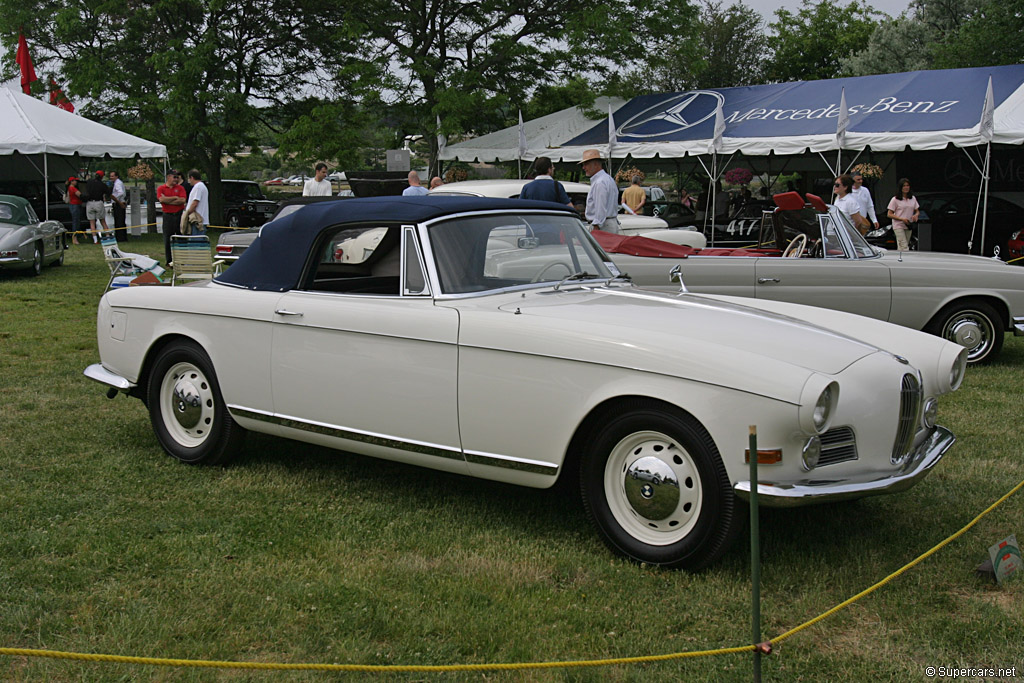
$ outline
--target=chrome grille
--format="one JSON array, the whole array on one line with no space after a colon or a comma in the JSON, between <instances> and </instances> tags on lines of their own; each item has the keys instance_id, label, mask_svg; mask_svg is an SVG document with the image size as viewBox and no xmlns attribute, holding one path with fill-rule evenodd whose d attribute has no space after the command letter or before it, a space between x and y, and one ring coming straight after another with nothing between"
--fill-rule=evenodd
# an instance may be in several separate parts
<instances>
[{"instance_id":1,"label":"chrome grille","mask_svg":"<svg viewBox=\"0 0 1024 683\"><path fill-rule=\"evenodd\" d=\"M908 373L904 375L901 384L899 419L897 431L892 453L892 461L896 463L902 460L909 451L920 420L922 405L922 391L920 383L916 376Z\"/></svg>"},{"instance_id":2,"label":"chrome grille","mask_svg":"<svg viewBox=\"0 0 1024 683\"><path fill-rule=\"evenodd\" d=\"M845 426L831 429L821 435L821 454L819 460L818 467L850 461L858 459L856 439L852 428Z\"/></svg>"}]
</instances>

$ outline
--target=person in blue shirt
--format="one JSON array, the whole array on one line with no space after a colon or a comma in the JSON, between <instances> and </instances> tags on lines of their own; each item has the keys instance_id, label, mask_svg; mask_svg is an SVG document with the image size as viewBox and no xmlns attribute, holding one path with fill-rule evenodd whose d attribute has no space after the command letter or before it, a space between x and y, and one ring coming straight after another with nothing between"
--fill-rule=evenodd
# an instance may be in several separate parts
<instances>
[{"instance_id":1,"label":"person in blue shirt","mask_svg":"<svg viewBox=\"0 0 1024 683\"><path fill-rule=\"evenodd\" d=\"M519 196L522 199L549 201L567 205L572 209L574 206L561 183L553 179L552 175L554 167L549 157L537 157L534 164L535 179L524 186Z\"/></svg>"},{"instance_id":2,"label":"person in blue shirt","mask_svg":"<svg viewBox=\"0 0 1024 683\"><path fill-rule=\"evenodd\" d=\"M617 216L619 205L619 197L618 188L615 182L603 167L603 162L599 151L595 149L587 149L583 154L581 164L584 172L591 180L591 188L588 195L585 213L586 221L593 229L597 229L616 234L620 234L620 226Z\"/></svg>"}]
</instances>

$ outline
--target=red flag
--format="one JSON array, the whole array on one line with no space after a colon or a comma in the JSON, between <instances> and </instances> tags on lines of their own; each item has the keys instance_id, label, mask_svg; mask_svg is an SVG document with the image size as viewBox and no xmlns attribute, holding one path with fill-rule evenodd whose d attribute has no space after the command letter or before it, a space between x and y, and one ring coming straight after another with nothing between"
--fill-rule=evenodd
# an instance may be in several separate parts
<instances>
[{"instance_id":1,"label":"red flag","mask_svg":"<svg viewBox=\"0 0 1024 683\"><path fill-rule=\"evenodd\" d=\"M53 77L51 77L50 103L55 106L71 113L75 112L75 109L73 105L64 94L62 89L58 87L57 83Z\"/></svg>"},{"instance_id":2,"label":"red flag","mask_svg":"<svg viewBox=\"0 0 1024 683\"><path fill-rule=\"evenodd\" d=\"M19 33L19 40L16 55L16 63L20 66L21 74L21 83L22 89L25 94L31 94L31 89L30 84L38 79L35 72L31 58L29 54L26 42L23 34Z\"/></svg>"}]
</instances>

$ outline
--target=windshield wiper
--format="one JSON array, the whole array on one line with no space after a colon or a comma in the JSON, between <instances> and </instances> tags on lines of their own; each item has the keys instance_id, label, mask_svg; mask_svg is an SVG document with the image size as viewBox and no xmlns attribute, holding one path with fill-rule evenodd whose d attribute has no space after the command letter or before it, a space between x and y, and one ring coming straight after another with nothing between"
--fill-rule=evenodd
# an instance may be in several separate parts
<instances>
[{"instance_id":1,"label":"windshield wiper","mask_svg":"<svg viewBox=\"0 0 1024 683\"><path fill-rule=\"evenodd\" d=\"M594 277L594 275L590 274L586 271L580 271L566 277L559 281L553 288L556 292L561 286L561 285L569 281L586 279Z\"/></svg>"}]
</instances>

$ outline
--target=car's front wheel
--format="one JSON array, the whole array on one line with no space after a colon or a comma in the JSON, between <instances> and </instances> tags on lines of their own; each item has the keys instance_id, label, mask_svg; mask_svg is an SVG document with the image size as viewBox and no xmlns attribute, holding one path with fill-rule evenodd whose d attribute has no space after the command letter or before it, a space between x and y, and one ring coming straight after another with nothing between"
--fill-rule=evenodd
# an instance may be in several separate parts
<instances>
[{"instance_id":1,"label":"car's front wheel","mask_svg":"<svg viewBox=\"0 0 1024 683\"><path fill-rule=\"evenodd\" d=\"M244 431L231 417L222 398L212 363L204 350L190 341L176 341L160 350L152 365L147 390L147 403L154 432L165 451L177 459L190 464L220 464L240 450L244 440Z\"/></svg>"},{"instance_id":2,"label":"car's front wheel","mask_svg":"<svg viewBox=\"0 0 1024 683\"><path fill-rule=\"evenodd\" d=\"M925 328L925 331L957 343L968 349L967 363L972 364L981 364L992 360L1000 353L1004 339L1002 318L992 306L980 300L967 300L949 304L939 312Z\"/></svg>"},{"instance_id":3,"label":"car's front wheel","mask_svg":"<svg viewBox=\"0 0 1024 683\"><path fill-rule=\"evenodd\" d=\"M635 561L696 571L714 563L728 548L743 524L727 473L711 437L697 421L688 415L641 403L637 403L604 421L593 436L582 455L580 474L582 498L593 523L611 549Z\"/></svg>"},{"instance_id":4,"label":"car's front wheel","mask_svg":"<svg viewBox=\"0 0 1024 683\"><path fill-rule=\"evenodd\" d=\"M240 227L241 223L239 215L237 212L229 212L227 219L227 223L228 227L235 228Z\"/></svg>"},{"instance_id":5,"label":"car's front wheel","mask_svg":"<svg viewBox=\"0 0 1024 683\"><path fill-rule=\"evenodd\" d=\"M34 245L33 260L30 269L30 276L37 276L41 274L43 265L43 258L44 258L42 245L38 242Z\"/></svg>"}]
</instances>

